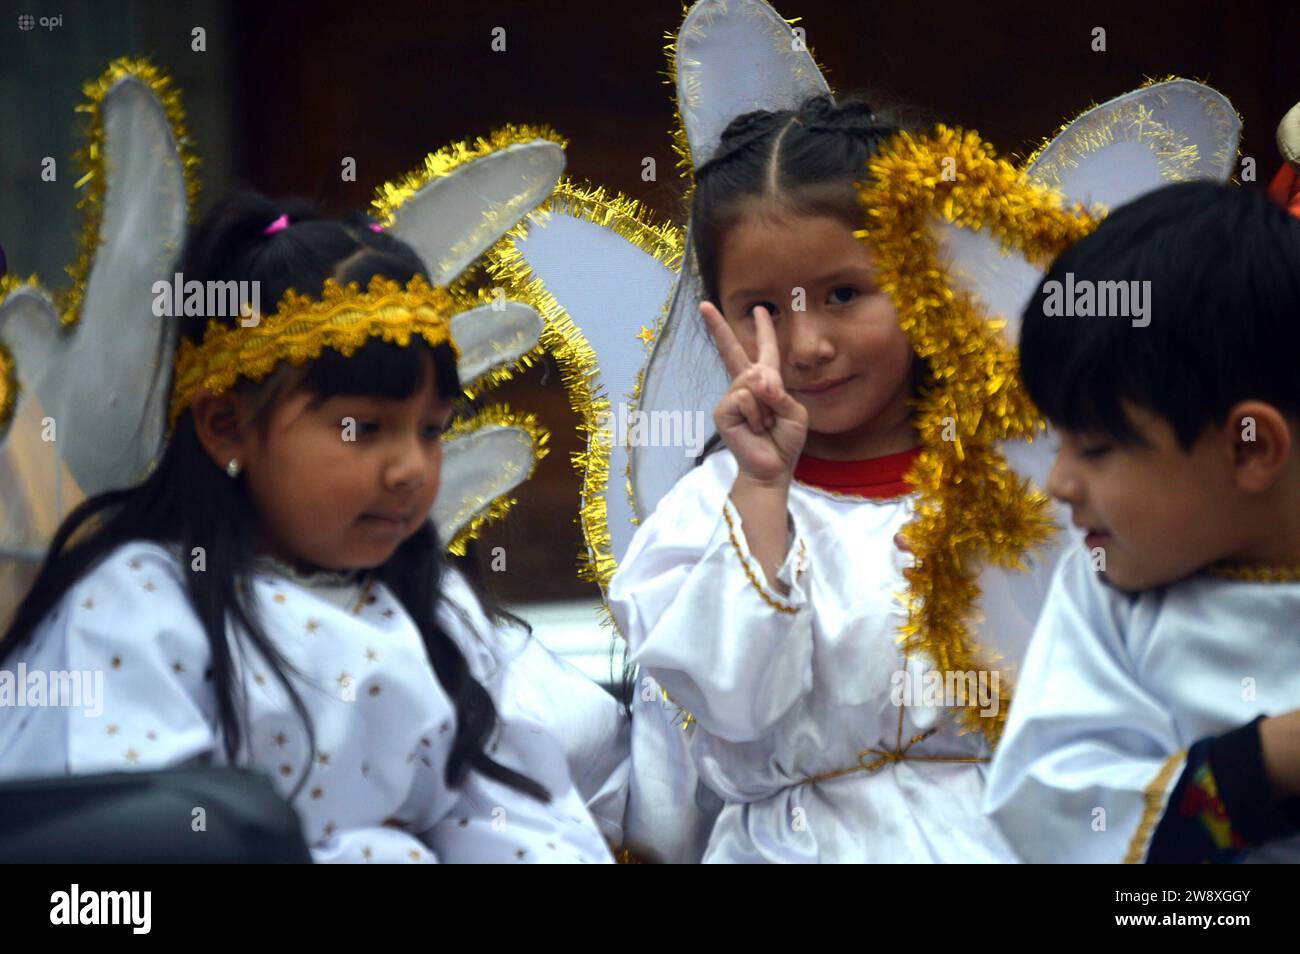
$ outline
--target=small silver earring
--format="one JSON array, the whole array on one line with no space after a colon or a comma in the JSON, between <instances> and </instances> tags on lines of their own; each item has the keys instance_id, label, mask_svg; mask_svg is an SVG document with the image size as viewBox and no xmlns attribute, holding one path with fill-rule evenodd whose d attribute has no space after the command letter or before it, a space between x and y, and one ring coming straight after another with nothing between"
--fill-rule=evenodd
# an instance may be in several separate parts
<instances>
[{"instance_id":1,"label":"small silver earring","mask_svg":"<svg viewBox=\"0 0 1300 954\"><path fill-rule=\"evenodd\" d=\"M237 458L232 458L227 464L225 469L228 476L233 479L239 475L241 468Z\"/></svg>"}]
</instances>

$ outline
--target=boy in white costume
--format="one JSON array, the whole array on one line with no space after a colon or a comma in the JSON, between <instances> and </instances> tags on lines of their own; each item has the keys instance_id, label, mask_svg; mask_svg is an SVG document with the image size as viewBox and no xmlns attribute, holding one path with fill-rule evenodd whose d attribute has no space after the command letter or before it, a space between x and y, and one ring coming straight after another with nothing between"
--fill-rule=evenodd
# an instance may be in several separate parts
<instances>
[{"instance_id":1,"label":"boy in white costume","mask_svg":"<svg viewBox=\"0 0 1300 954\"><path fill-rule=\"evenodd\" d=\"M1025 384L1045 414L1062 432L1061 447L1047 486L1087 534L1083 546L1062 561L1040 618L989 782L985 804L1024 860L1094 862L1300 861L1300 510L1300 382L1294 366L1300 343L1300 222L1250 189L1192 183L1165 188L1124 206L1057 260L1023 315L1021 355ZM1064 288L1101 295L1102 282L1146 296L1146 315L1058 309Z\"/></svg>"}]
</instances>

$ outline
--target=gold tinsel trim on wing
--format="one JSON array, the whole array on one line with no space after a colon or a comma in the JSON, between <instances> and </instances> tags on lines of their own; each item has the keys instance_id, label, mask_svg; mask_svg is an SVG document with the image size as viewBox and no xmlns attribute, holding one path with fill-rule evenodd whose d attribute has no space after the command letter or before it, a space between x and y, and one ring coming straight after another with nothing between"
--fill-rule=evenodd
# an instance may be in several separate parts
<instances>
[{"instance_id":1,"label":"gold tinsel trim on wing","mask_svg":"<svg viewBox=\"0 0 1300 954\"><path fill-rule=\"evenodd\" d=\"M115 84L128 77L146 84L162 106L182 169L190 219L195 214L199 188L197 169L199 161L191 152L192 143L187 132L180 90L174 86L170 77L147 60L123 57L112 61L100 77L85 84L83 91L89 101L76 107L77 112L87 114L84 129L86 143L73 157L82 174L74 186L85 190L76 207L84 211L79 256L65 269L71 278L71 286L58 297L58 308L64 325L76 325L91 269L99 247L107 184L105 161L105 133L102 111L104 101Z\"/></svg>"},{"instance_id":2,"label":"gold tinsel trim on wing","mask_svg":"<svg viewBox=\"0 0 1300 954\"><path fill-rule=\"evenodd\" d=\"M470 382L461 382L462 390L466 397L472 400L527 370L543 358L545 348L539 339L538 344L512 361L488 369ZM456 305L456 314L494 303L495 297L490 288L481 288L474 292L454 285L449 287L449 292Z\"/></svg>"},{"instance_id":3,"label":"gold tinsel trim on wing","mask_svg":"<svg viewBox=\"0 0 1300 954\"><path fill-rule=\"evenodd\" d=\"M678 91L679 67L679 52L677 48L677 40L692 6L683 2L680 22L677 33L664 33L666 66L662 74L664 83L672 90L674 120L669 135L672 149L677 157L675 167L680 177L686 180L686 187L682 199L683 207L689 211L694 185L694 171L696 167L692 154L683 118L681 97ZM684 92L687 108L698 109L700 93L698 85L688 78ZM824 80L828 71L817 59L812 47L809 43L805 50ZM783 19L792 28L802 21L801 17ZM685 61L686 67L700 66L698 61ZM828 89L833 97L835 91L827 80Z\"/></svg>"},{"instance_id":4,"label":"gold tinsel trim on wing","mask_svg":"<svg viewBox=\"0 0 1300 954\"><path fill-rule=\"evenodd\" d=\"M371 204L375 217L387 227L393 224L398 209L425 185L479 159L510 146L545 140L566 148L568 143L566 138L547 125L507 124L482 136L454 142L426 156L421 167L378 187Z\"/></svg>"},{"instance_id":5,"label":"gold tinsel trim on wing","mask_svg":"<svg viewBox=\"0 0 1300 954\"><path fill-rule=\"evenodd\" d=\"M7 434L16 410L17 399L21 391L16 362L11 350L0 340L0 442ZM11 293L23 288L31 288L48 295L41 286L36 275L32 275L26 279L22 279L15 275L0 275L0 308Z\"/></svg>"},{"instance_id":6,"label":"gold tinsel trim on wing","mask_svg":"<svg viewBox=\"0 0 1300 954\"><path fill-rule=\"evenodd\" d=\"M555 357L570 405L579 418L578 430L587 450L573 454L572 463L583 480L579 520L587 546L578 561L580 579L598 583L604 592L616 567L612 554L605 497L612 447L608 424L611 403L597 384L599 370L595 353L569 315L530 268L515 242L526 237L530 223L543 223L550 214L564 214L608 228L673 271L680 267L684 238L674 226L660 222L641 202L566 178L561 179L553 194L484 254L491 278L502 283L507 296L533 306L543 318L542 346ZM610 622L606 606L605 621Z\"/></svg>"},{"instance_id":7,"label":"gold tinsel trim on wing","mask_svg":"<svg viewBox=\"0 0 1300 954\"><path fill-rule=\"evenodd\" d=\"M14 359L9 349L0 340L0 442L6 436L14 415L19 388Z\"/></svg>"},{"instance_id":8,"label":"gold tinsel trim on wing","mask_svg":"<svg viewBox=\"0 0 1300 954\"><path fill-rule=\"evenodd\" d=\"M1048 539L1054 528L1045 494L1010 469L997 444L1003 440L1031 438L1046 426L1019 381L1018 354L1001 339L1002 320L991 320L969 294L953 289L940 263L932 223L935 215L959 227L984 230L1008 249L1020 249L1033 264L1043 266L1093 228L1096 222L1081 209L1063 209L1059 195L1036 186L973 133L939 126L931 136L896 135L869 161L870 181L858 187L868 223L859 234L872 249L882 289L892 296L901 325L918 355L928 363L931 385L922 392L915 421L922 449L907 479L917 487L916 515L905 531L916 561L905 573L909 586L903 597L908 616L900 635L906 653L925 653L941 671L973 671L986 667L970 628L979 595L977 576L981 560L1008 568L1023 568L1022 554ZM965 707L959 715L963 730L981 729L995 745L1010 707L1004 703L995 717L980 717L978 707ZM956 424L957 440L942 440L946 421Z\"/></svg>"},{"instance_id":9,"label":"gold tinsel trim on wing","mask_svg":"<svg viewBox=\"0 0 1300 954\"><path fill-rule=\"evenodd\" d=\"M532 439L533 458L528 470L517 486L521 486L531 478L538 464L549 452L550 431L540 424L535 414L515 412L503 404L486 406L472 416L454 421L444 435L444 441L464 436L485 427L493 425L518 428L527 432ZM508 491L485 503L447 545L447 552L464 557L469 542L477 538L488 525L505 517L518 502Z\"/></svg>"},{"instance_id":10,"label":"gold tinsel trim on wing","mask_svg":"<svg viewBox=\"0 0 1300 954\"><path fill-rule=\"evenodd\" d=\"M1034 171L1034 180L1050 188L1060 188L1061 166L1074 167L1094 152L1117 142L1137 142L1148 146L1156 158L1163 178L1168 182L1180 182L1190 178L1199 158L1196 145L1187 142L1186 137L1153 118L1152 110L1144 104L1135 102L1126 105L1113 114L1111 122L1096 128L1084 128L1075 131L1068 142L1063 142L1062 157L1054 163ZM1027 170L1040 159L1045 150L1072 126L1102 104L1093 102L1072 119L1062 124L1053 137L1044 139L1020 165ZM1227 163L1227 121L1219 103L1214 102L1208 112L1216 118L1215 127L1222 145L1210 161L1221 166ZM1146 78L1139 90L1183 78L1170 75ZM1209 95L1203 90L1197 90L1198 96L1204 100Z\"/></svg>"},{"instance_id":11,"label":"gold tinsel trim on wing","mask_svg":"<svg viewBox=\"0 0 1300 954\"><path fill-rule=\"evenodd\" d=\"M686 180L687 186L683 199L684 206L689 209L693 184L694 164L681 110L681 98L678 93L678 62L677 39L691 6L683 1L680 24L676 33L664 33L666 65L663 82L672 90L671 97L673 104L673 126L669 133L671 147L677 158L675 167L680 177ZM687 94L688 100L692 92L688 90Z\"/></svg>"}]
</instances>

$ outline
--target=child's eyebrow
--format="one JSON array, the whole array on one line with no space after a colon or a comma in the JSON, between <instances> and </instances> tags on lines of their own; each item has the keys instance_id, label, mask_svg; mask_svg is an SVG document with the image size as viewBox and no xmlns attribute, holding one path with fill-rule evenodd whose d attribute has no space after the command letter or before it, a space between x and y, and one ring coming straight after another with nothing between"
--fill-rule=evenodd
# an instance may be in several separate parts
<instances>
[{"instance_id":1,"label":"child's eyebrow","mask_svg":"<svg viewBox=\"0 0 1300 954\"><path fill-rule=\"evenodd\" d=\"M766 293L770 290L767 288L747 288L733 291L726 296L728 299L758 296Z\"/></svg>"}]
</instances>

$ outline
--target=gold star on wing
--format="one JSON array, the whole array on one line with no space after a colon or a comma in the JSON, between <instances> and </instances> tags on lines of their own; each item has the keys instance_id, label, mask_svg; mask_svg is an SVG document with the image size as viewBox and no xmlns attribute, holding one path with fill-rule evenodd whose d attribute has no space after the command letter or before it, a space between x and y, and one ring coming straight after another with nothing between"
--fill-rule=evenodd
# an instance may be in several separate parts
<instances>
[{"instance_id":1,"label":"gold star on wing","mask_svg":"<svg viewBox=\"0 0 1300 954\"><path fill-rule=\"evenodd\" d=\"M110 736L116 736L119 731L119 727L115 724L107 726L106 732Z\"/></svg>"},{"instance_id":2,"label":"gold star on wing","mask_svg":"<svg viewBox=\"0 0 1300 954\"><path fill-rule=\"evenodd\" d=\"M646 345L650 345L654 339L654 331L646 326L641 326L640 332L635 336L639 339Z\"/></svg>"},{"instance_id":3,"label":"gold star on wing","mask_svg":"<svg viewBox=\"0 0 1300 954\"><path fill-rule=\"evenodd\" d=\"M317 763L322 766L327 767L330 765L330 757L328 753L322 752L317 754Z\"/></svg>"},{"instance_id":4,"label":"gold star on wing","mask_svg":"<svg viewBox=\"0 0 1300 954\"><path fill-rule=\"evenodd\" d=\"M89 597L82 603L83 608L90 609L94 608L94 603L93 598Z\"/></svg>"},{"instance_id":5,"label":"gold star on wing","mask_svg":"<svg viewBox=\"0 0 1300 954\"><path fill-rule=\"evenodd\" d=\"M287 742L287 736L281 731L276 734L273 740L278 747L283 747Z\"/></svg>"},{"instance_id":6,"label":"gold star on wing","mask_svg":"<svg viewBox=\"0 0 1300 954\"><path fill-rule=\"evenodd\" d=\"M138 764L139 760L139 755L133 748L128 750L125 756L126 761L133 764Z\"/></svg>"},{"instance_id":7,"label":"gold star on wing","mask_svg":"<svg viewBox=\"0 0 1300 954\"><path fill-rule=\"evenodd\" d=\"M151 580L148 580L142 585L144 590L152 592L152 591L156 591L157 587Z\"/></svg>"},{"instance_id":8,"label":"gold star on wing","mask_svg":"<svg viewBox=\"0 0 1300 954\"><path fill-rule=\"evenodd\" d=\"M368 648L366 652L366 659L372 662L377 660L377 652L371 648Z\"/></svg>"},{"instance_id":9,"label":"gold star on wing","mask_svg":"<svg viewBox=\"0 0 1300 954\"><path fill-rule=\"evenodd\" d=\"M307 632L313 634L317 631L319 627L319 623L314 620L309 620L306 625Z\"/></svg>"}]
</instances>

